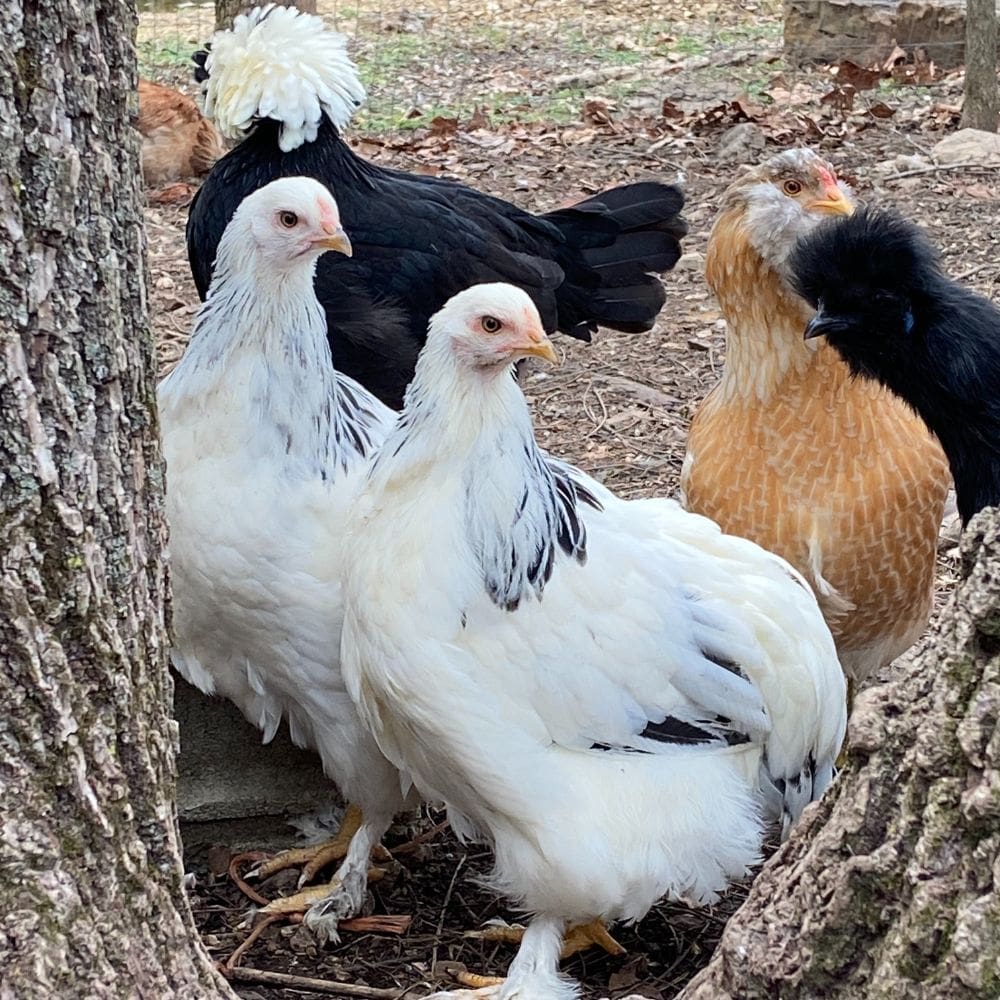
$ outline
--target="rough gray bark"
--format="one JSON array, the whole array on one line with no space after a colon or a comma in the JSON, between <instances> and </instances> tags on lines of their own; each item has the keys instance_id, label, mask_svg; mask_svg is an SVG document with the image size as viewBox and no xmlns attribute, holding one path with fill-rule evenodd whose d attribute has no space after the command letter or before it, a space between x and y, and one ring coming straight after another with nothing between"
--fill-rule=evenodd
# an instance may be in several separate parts
<instances>
[{"instance_id":1,"label":"rough gray bark","mask_svg":"<svg viewBox=\"0 0 1000 1000\"><path fill-rule=\"evenodd\" d=\"M996 0L967 0L966 8L965 89L962 118L962 126L992 132L997 131L999 109L997 78L997 23Z\"/></svg>"},{"instance_id":2,"label":"rough gray bark","mask_svg":"<svg viewBox=\"0 0 1000 1000\"><path fill-rule=\"evenodd\" d=\"M744 906L732 917L712 962L680 993L678 1000L751 1000L823 997L832 1000L983 1000L1000 996L1000 562L1000 511L994 509L974 518L962 541L963 581L941 617L931 644L896 682L870 689L858 699L849 732L851 761L832 789L758 877Z\"/></svg>"},{"instance_id":3,"label":"rough gray bark","mask_svg":"<svg viewBox=\"0 0 1000 1000\"><path fill-rule=\"evenodd\" d=\"M248 12L257 6L263 6L266 0L215 0L215 30L223 30L231 28L233 21L237 15ZM316 0L284 0L285 5L295 6L300 11L313 14L317 13Z\"/></svg>"},{"instance_id":4,"label":"rough gray bark","mask_svg":"<svg viewBox=\"0 0 1000 1000\"><path fill-rule=\"evenodd\" d=\"M175 728L168 715L171 690L166 664L163 471L156 435L153 344L147 323L137 141L126 106L135 107L134 6L117 0L9 0L0 7L0 334L0 893L0 999L11 1000L233 997L199 943L183 891L173 797Z\"/></svg>"}]
</instances>

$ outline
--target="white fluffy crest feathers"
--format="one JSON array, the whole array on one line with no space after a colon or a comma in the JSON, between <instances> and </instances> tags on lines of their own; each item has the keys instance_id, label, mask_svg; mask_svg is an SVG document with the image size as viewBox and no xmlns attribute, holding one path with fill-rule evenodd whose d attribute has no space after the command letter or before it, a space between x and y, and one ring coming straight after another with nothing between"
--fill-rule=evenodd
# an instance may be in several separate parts
<instances>
[{"instance_id":1,"label":"white fluffy crest feathers","mask_svg":"<svg viewBox=\"0 0 1000 1000\"><path fill-rule=\"evenodd\" d=\"M296 8L268 4L236 18L232 29L215 33L206 65L208 71L205 110L227 138L241 138L257 119L270 118L281 122L279 146L285 153L315 139L323 113L329 116L334 125L343 129L366 95L355 65L347 54L344 36L327 28L321 17L299 12Z\"/></svg>"}]
</instances>

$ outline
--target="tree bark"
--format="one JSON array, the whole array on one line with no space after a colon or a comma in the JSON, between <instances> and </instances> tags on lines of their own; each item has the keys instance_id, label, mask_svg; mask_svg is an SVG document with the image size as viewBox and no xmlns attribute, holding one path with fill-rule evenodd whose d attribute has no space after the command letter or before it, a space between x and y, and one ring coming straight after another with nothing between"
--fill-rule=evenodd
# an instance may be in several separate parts
<instances>
[{"instance_id":1,"label":"tree bark","mask_svg":"<svg viewBox=\"0 0 1000 1000\"><path fill-rule=\"evenodd\" d=\"M966 23L965 52L966 72L962 122L963 126L991 132L997 132L999 109L997 78L997 27L996 0L966 0Z\"/></svg>"},{"instance_id":2,"label":"tree bark","mask_svg":"<svg viewBox=\"0 0 1000 1000\"><path fill-rule=\"evenodd\" d=\"M236 16L248 12L257 6L264 6L264 0L215 0L215 31L230 29ZM316 0L287 0L287 4L293 5L300 11L314 15L317 11Z\"/></svg>"},{"instance_id":3,"label":"tree bark","mask_svg":"<svg viewBox=\"0 0 1000 1000\"><path fill-rule=\"evenodd\" d=\"M744 906L731 918L712 962L679 994L678 1000L759 1000L822 997L826 1000L981 1000L1000 996L1000 629L1000 509L975 517L962 541L963 581L940 617L931 646L913 660L900 680L866 691L858 698L849 728L850 761L846 770L757 879Z\"/></svg>"},{"instance_id":4,"label":"tree bark","mask_svg":"<svg viewBox=\"0 0 1000 1000\"><path fill-rule=\"evenodd\" d=\"M5 1000L232 998L197 938L184 892L173 797L175 730L169 714L162 464L157 440L153 344L147 321L138 143L128 115L136 110L135 9L119 0L10 0L0 7L0 346L0 851L0 995Z\"/></svg>"}]
</instances>

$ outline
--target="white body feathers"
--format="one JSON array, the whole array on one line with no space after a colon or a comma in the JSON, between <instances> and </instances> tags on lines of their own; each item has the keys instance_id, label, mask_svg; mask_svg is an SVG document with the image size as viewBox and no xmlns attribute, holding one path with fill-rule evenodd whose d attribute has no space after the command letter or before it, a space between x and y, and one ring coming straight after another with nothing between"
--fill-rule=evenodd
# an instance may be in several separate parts
<instances>
[{"instance_id":1,"label":"white body feathers","mask_svg":"<svg viewBox=\"0 0 1000 1000\"><path fill-rule=\"evenodd\" d=\"M206 86L205 112L227 138L241 138L259 118L273 118L281 123L279 146L285 153L315 139L324 113L339 129L344 127L366 96L355 65L347 54L344 36L327 28L321 17L300 12L295 8L267 4L235 18L233 28L215 33L205 66L210 75Z\"/></svg>"},{"instance_id":2,"label":"white body feathers","mask_svg":"<svg viewBox=\"0 0 1000 1000\"><path fill-rule=\"evenodd\" d=\"M762 812L784 813L786 824L830 781L845 727L845 685L829 633L809 588L783 561L664 500L623 502L582 474L539 460L522 393L505 373L486 384L479 373L456 362L447 331L453 302L500 286L481 286L454 298L434 320L402 418L373 463L369 487L355 508L351 563L345 581L344 669L351 692L384 751L426 794L446 801L458 830L485 832L496 848L496 882L521 905L544 917L560 920L638 918L663 894L707 902L758 859ZM711 745L685 746L641 734L669 715L719 736ZM545 536L554 540L552 578L544 581ZM593 497L565 504L568 480ZM725 732L741 732L743 742L726 746Z\"/></svg>"},{"instance_id":3,"label":"white body feathers","mask_svg":"<svg viewBox=\"0 0 1000 1000\"><path fill-rule=\"evenodd\" d=\"M175 636L172 660L182 675L205 692L230 698L269 741L285 716L295 743L318 750L325 769L348 800L361 807L367 824L354 863L362 894L369 850L403 804L399 778L359 719L340 672L341 580L346 554L342 527L363 477L366 455L385 435L396 415L355 383L333 371L324 315L313 293L313 268L293 246L293 261L283 273L258 260L261 223L242 217L243 206L223 235L215 278L183 357L157 389L166 463ZM296 179L273 182L250 197L266 199L268 188L304 184ZM326 189L307 180L306 191Z\"/></svg>"}]
</instances>

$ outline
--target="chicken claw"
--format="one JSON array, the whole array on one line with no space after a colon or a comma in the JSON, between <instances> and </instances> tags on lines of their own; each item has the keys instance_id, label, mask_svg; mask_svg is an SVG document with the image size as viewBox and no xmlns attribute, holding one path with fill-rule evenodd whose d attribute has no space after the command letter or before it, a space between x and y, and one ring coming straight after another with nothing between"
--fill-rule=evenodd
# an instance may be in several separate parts
<instances>
[{"instance_id":1,"label":"chicken claw","mask_svg":"<svg viewBox=\"0 0 1000 1000\"><path fill-rule=\"evenodd\" d=\"M619 956L626 953L626 949L612 937L604 924L597 918L585 924L575 925L566 931L560 957L566 959L594 945L599 946L612 956ZM520 944L524 934L524 927L517 924L496 923L478 931L468 932L465 936L493 942Z\"/></svg>"}]
</instances>

